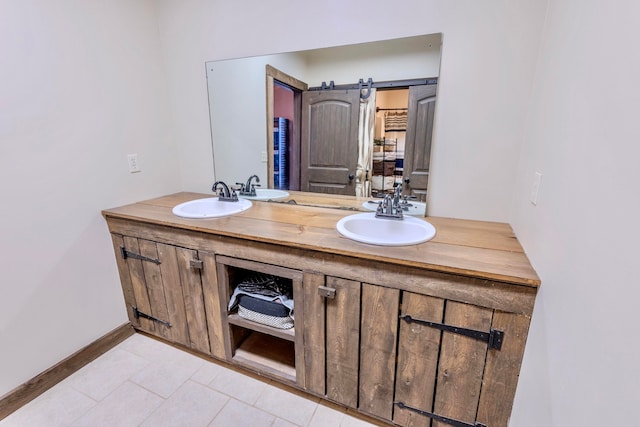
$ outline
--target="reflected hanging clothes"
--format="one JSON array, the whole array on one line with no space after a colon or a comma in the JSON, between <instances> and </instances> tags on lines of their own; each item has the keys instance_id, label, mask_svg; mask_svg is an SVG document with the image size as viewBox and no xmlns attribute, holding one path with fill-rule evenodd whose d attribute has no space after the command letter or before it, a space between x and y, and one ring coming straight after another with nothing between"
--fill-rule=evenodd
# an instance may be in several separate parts
<instances>
[{"instance_id":1,"label":"reflected hanging clothes","mask_svg":"<svg viewBox=\"0 0 640 427\"><path fill-rule=\"evenodd\" d=\"M360 104L358 134L358 157L356 175L355 195L361 197L369 197L371 193L371 187L370 182L367 178L367 170L371 174L372 166L372 160L374 137L375 109L375 101L376 89L370 89L370 95L365 99L360 98Z\"/></svg>"}]
</instances>

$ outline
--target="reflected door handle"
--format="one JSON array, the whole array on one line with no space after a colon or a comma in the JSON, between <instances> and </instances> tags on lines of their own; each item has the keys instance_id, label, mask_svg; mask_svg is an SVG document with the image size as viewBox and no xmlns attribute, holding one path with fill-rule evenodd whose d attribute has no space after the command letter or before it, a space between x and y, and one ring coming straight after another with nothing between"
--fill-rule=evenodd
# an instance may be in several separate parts
<instances>
[{"instance_id":1,"label":"reflected door handle","mask_svg":"<svg viewBox=\"0 0 640 427\"><path fill-rule=\"evenodd\" d=\"M408 184L410 183L410 178L405 178L404 181L407 185Z\"/></svg>"}]
</instances>

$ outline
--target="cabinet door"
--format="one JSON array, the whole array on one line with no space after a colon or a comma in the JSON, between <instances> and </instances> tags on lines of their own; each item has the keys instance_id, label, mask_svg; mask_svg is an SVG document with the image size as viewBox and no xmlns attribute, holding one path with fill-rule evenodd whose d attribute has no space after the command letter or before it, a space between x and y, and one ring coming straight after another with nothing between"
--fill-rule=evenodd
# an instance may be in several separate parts
<instances>
[{"instance_id":1,"label":"cabinet door","mask_svg":"<svg viewBox=\"0 0 640 427\"><path fill-rule=\"evenodd\" d=\"M387 288L335 277L306 273L305 280L304 311L305 315L304 330L304 341L306 368L306 389L343 404L386 419L392 420L399 298L400 292L396 289ZM324 298L321 293L331 295Z\"/></svg>"},{"instance_id":2,"label":"cabinet door","mask_svg":"<svg viewBox=\"0 0 640 427\"><path fill-rule=\"evenodd\" d=\"M225 353L224 336L222 322L222 300L218 283L217 266L214 253L199 252L199 258L202 263L201 275L205 309L210 349L210 354L220 359L225 359Z\"/></svg>"},{"instance_id":3,"label":"cabinet door","mask_svg":"<svg viewBox=\"0 0 640 427\"><path fill-rule=\"evenodd\" d=\"M304 323L305 373L305 389L350 407L357 407L358 395L359 344L360 322L360 282L305 272L304 283L304 309L305 319ZM324 297L318 292L321 287L332 294L328 297Z\"/></svg>"},{"instance_id":4,"label":"cabinet door","mask_svg":"<svg viewBox=\"0 0 640 427\"><path fill-rule=\"evenodd\" d=\"M401 322L399 330L398 358L396 384L396 401L414 408L419 408L431 412L432 410L441 334L439 330L414 323ZM403 294L402 315L410 315L415 318L438 323L442 321L444 308L444 300L405 292ZM420 415L416 412L401 408L395 408L393 421L403 426L430 427L430 418Z\"/></svg>"},{"instance_id":5,"label":"cabinet door","mask_svg":"<svg viewBox=\"0 0 640 427\"><path fill-rule=\"evenodd\" d=\"M454 422L461 426L483 425L492 427L507 426L510 414L529 322L528 316L508 313L464 303L405 292L402 297L401 321L399 327L395 398L393 421L402 426L446 427Z\"/></svg>"},{"instance_id":6,"label":"cabinet door","mask_svg":"<svg viewBox=\"0 0 640 427\"><path fill-rule=\"evenodd\" d=\"M113 239L124 293L131 322L137 328L170 341L184 345L204 353L210 353L210 348L204 297L197 252L193 250L131 237L114 235Z\"/></svg>"},{"instance_id":7,"label":"cabinet door","mask_svg":"<svg viewBox=\"0 0 640 427\"><path fill-rule=\"evenodd\" d=\"M359 409L370 414L390 420L392 419L396 357L396 348L399 301L400 290L367 284L362 284L360 351Z\"/></svg>"},{"instance_id":8,"label":"cabinet door","mask_svg":"<svg viewBox=\"0 0 640 427\"><path fill-rule=\"evenodd\" d=\"M403 296L402 316L406 321L401 321L398 349L398 359L396 391L396 402L400 403L394 415L394 422L404 426L429 426L431 419L423 413L429 413L471 425L475 423L487 351L487 343L458 333L439 329L425 323L427 322L485 332L491 330L492 310L467 304L439 299L405 292ZM442 427L449 425L434 418L432 427Z\"/></svg>"}]
</instances>

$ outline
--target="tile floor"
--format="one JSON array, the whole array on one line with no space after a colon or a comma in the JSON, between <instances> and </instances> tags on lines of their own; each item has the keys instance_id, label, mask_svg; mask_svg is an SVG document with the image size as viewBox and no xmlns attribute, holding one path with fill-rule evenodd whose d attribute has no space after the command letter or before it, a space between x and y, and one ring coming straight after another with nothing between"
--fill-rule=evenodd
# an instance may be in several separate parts
<instances>
[{"instance_id":1,"label":"tile floor","mask_svg":"<svg viewBox=\"0 0 640 427\"><path fill-rule=\"evenodd\" d=\"M98 427L136 426L235 427L239 426L262 427L366 427L374 425L353 417L313 398L286 391L279 387L195 356L140 334L135 334L0 422L0 427L49 427L78 426Z\"/></svg>"}]
</instances>

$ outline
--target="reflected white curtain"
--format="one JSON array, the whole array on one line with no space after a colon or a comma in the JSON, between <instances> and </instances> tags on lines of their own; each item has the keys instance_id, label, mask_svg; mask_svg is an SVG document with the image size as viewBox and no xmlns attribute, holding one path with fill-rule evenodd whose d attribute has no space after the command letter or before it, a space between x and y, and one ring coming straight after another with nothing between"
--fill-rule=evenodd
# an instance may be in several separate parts
<instances>
[{"instance_id":1,"label":"reflected white curtain","mask_svg":"<svg viewBox=\"0 0 640 427\"><path fill-rule=\"evenodd\" d=\"M358 134L358 158L356 174L356 186L355 188L356 196L363 197L369 197L371 193L370 177L372 169L372 161L374 134L375 112L375 100L376 90L372 88L368 99L360 99L360 104ZM361 92L366 94L366 91Z\"/></svg>"}]
</instances>

